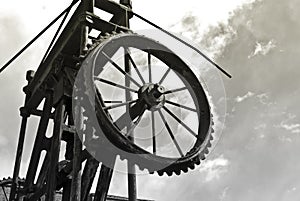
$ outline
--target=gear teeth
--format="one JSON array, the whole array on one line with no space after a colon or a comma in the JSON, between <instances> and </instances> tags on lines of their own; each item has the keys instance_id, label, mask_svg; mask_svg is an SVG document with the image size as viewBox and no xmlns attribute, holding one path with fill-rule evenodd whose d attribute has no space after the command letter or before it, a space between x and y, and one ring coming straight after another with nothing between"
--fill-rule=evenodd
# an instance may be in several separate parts
<instances>
[{"instance_id":1,"label":"gear teeth","mask_svg":"<svg viewBox=\"0 0 300 201\"><path fill-rule=\"evenodd\" d=\"M181 171L182 170L178 169L176 171L175 169L175 174L178 175L180 175Z\"/></svg>"},{"instance_id":2,"label":"gear teeth","mask_svg":"<svg viewBox=\"0 0 300 201\"><path fill-rule=\"evenodd\" d=\"M157 172L159 176L163 176L164 172L162 171L157 171Z\"/></svg>"},{"instance_id":3,"label":"gear teeth","mask_svg":"<svg viewBox=\"0 0 300 201\"><path fill-rule=\"evenodd\" d=\"M209 152L209 150L207 149L205 149L204 154L208 154Z\"/></svg>"},{"instance_id":4,"label":"gear teeth","mask_svg":"<svg viewBox=\"0 0 300 201\"><path fill-rule=\"evenodd\" d=\"M199 157L201 163L201 160L205 160L205 158L206 158L204 153L202 153Z\"/></svg>"},{"instance_id":5,"label":"gear teeth","mask_svg":"<svg viewBox=\"0 0 300 201\"><path fill-rule=\"evenodd\" d=\"M167 172L168 177L169 176L172 176L173 172L171 171Z\"/></svg>"},{"instance_id":6,"label":"gear teeth","mask_svg":"<svg viewBox=\"0 0 300 201\"><path fill-rule=\"evenodd\" d=\"M212 145L211 142L208 142L207 146L209 149Z\"/></svg>"},{"instance_id":7,"label":"gear teeth","mask_svg":"<svg viewBox=\"0 0 300 201\"><path fill-rule=\"evenodd\" d=\"M120 160L124 161L125 159L123 155L119 155L120 159Z\"/></svg>"},{"instance_id":8,"label":"gear teeth","mask_svg":"<svg viewBox=\"0 0 300 201\"><path fill-rule=\"evenodd\" d=\"M12 182L12 178L10 177L6 178L4 176L2 180L0 180L0 188L1 186L3 187L7 187L11 186ZM20 186L24 184L25 180L26 179L18 177L17 180L17 181Z\"/></svg>"},{"instance_id":9,"label":"gear teeth","mask_svg":"<svg viewBox=\"0 0 300 201\"><path fill-rule=\"evenodd\" d=\"M189 168L185 167L181 170L185 173L189 172L188 171L188 169Z\"/></svg>"},{"instance_id":10,"label":"gear teeth","mask_svg":"<svg viewBox=\"0 0 300 201\"><path fill-rule=\"evenodd\" d=\"M195 158L195 163L196 165L200 165L201 161L200 163L200 156Z\"/></svg>"},{"instance_id":11,"label":"gear teeth","mask_svg":"<svg viewBox=\"0 0 300 201\"><path fill-rule=\"evenodd\" d=\"M141 171L145 171L146 170L149 174L149 170L144 167L138 166L138 167Z\"/></svg>"},{"instance_id":12,"label":"gear teeth","mask_svg":"<svg viewBox=\"0 0 300 201\"><path fill-rule=\"evenodd\" d=\"M195 169L195 164L193 162L190 167L191 170Z\"/></svg>"}]
</instances>

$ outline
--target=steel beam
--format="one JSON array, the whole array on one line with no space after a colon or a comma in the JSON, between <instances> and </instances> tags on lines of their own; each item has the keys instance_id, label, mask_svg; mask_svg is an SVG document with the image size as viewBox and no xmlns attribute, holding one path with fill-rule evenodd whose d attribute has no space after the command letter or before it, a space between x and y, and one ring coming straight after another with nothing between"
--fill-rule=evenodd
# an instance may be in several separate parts
<instances>
[{"instance_id":1,"label":"steel beam","mask_svg":"<svg viewBox=\"0 0 300 201\"><path fill-rule=\"evenodd\" d=\"M55 60L61 53L63 49L68 42L69 40L77 29L80 23L79 17L82 12L82 5L80 4L74 13L70 20L65 27L60 36L57 40L49 54L43 63L39 66L37 71L32 81L31 81L26 89L26 94L30 94L30 97L26 104L26 107L30 110L37 108L43 97L43 92L42 85L46 83L45 82L49 75L52 69L52 65Z\"/></svg>"},{"instance_id":2,"label":"steel beam","mask_svg":"<svg viewBox=\"0 0 300 201\"><path fill-rule=\"evenodd\" d=\"M9 201L14 201L16 197L17 184L17 180L19 176L21 162L23 151L24 142L26 130L28 116L23 116L22 119L21 127L19 137L17 149L15 162L13 176L13 180L10 195Z\"/></svg>"},{"instance_id":3,"label":"steel beam","mask_svg":"<svg viewBox=\"0 0 300 201\"><path fill-rule=\"evenodd\" d=\"M97 171L99 164L99 162L95 159L93 157L89 157L87 160L83 171L81 183L81 201L87 201L93 181Z\"/></svg>"},{"instance_id":4,"label":"steel beam","mask_svg":"<svg viewBox=\"0 0 300 201\"><path fill-rule=\"evenodd\" d=\"M130 31L129 29L124 26L121 25L113 22L108 22L104 20L103 20L99 17L91 13L88 12L86 13L88 18L92 20L90 20L86 21L86 24L91 28L93 28L101 31L105 33L110 33L113 31Z\"/></svg>"},{"instance_id":5,"label":"steel beam","mask_svg":"<svg viewBox=\"0 0 300 201\"><path fill-rule=\"evenodd\" d=\"M101 165L100 174L99 176L97 185L95 194L94 201L106 201L107 196L111 180L113 173L113 169L110 169L114 167L115 161L116 160L115 158L111 160L111 164L107 165L110 167L108 167L103 164Z\"/></svg>"},{"instance_id":6,"label":"steel beam","mask_svg":"<svg viewBox=\"0 0 300 201\"><path fill-rule=\"evenodd\" d=\"M33 187L35 177L37 173L37 168L39 163L40 157L42 150L49 146L47 143L46 137L46 133L49 121L51 115L52 103L52 93L48 92L46 96L44 105L43 110L39 124L33 149L26 177L25 183L25 187L29 189ZM44 162L46 161L45 159Z\"/></svg>"},{"instance_id":7,"label":"steel beam","mask_svg":"<svg viewBox=\"0 0 300 201\"><path fill-rule=\"evenodd\" d=\"M77 136L80 135L75 133L74 140L73 164L72 179L71 185L70 200L73 201L80 201L81 199L81 172L82 166L80 158L80 155L82 151L82 141L81 143L82 136ZM82 21L79 28L80 32L79 57L84 57L87 51L88 35L88 28L84 22L85 22L86 18L86 14L89 10L89 12L93 12L94 5L94 1L92 0L82 0L81 2L82 10L80 14L80 15L84 17L84 21ZM82 109L77 107L75 108L80 110L78 114L78 115L82 116ZM73 122L73 118L71 114L71 118L72 120ZM74 122L71 123L74 125ZM81 119L80 116L79 119Z\"/></svg>"},{"instance_id":8,"label":"steel beam","mask_svg":"<svg viewBox=\"0 0 300 201\"><path fill-rule=\"evenodd\" d=\"M123 5L110 0L95 0L95 7L96 7L112 14L114 14L123 13L132 10L126 6Z\"/></svg>"},{"instance_id":9,"label":"steel beam","mask_svg":"<svg viewBox=\"0 0 300 201\"><path fill-rule=\"evenodd\" d=\"M21 126L19 136L17 148L16 157L14 167L12 184L10 194L9 201L14 201L16 198L17 182L19 175L22 157L24 145L24 143L26 131L28 117L31 115L26 107L24 107L20 109L20 110L22 118ZM26 79L28 82L28 84L32 80L34 73L33 71L27 71L26 78ZM24 106L28 102L29 96L27 95L26 94Z\"/></svg>"},{"instance_id":10,"label":"steel beam","mask_svg":"<svg viewBox=\"0 0 300 201\"><path fill-rule=\"evenodd\" d=\"M56 177L55 177L57 169L58 162L60 149L61 139L62 133L63 131L62 126L64 123L65 109L64 100L62 99L56 108L55 112L55 116L53 134L51 141L51 147L49 153L50 163L47 176L47 184L46 197L45 201L54 201L55 197L56 187Z\"/></svg>"}]
</instances>

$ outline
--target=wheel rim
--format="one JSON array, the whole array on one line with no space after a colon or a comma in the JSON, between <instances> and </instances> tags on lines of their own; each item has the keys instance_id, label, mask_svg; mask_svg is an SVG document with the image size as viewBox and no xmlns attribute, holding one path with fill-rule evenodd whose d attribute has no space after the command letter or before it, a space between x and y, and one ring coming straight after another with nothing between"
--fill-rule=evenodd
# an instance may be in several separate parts
<instances>
[{"instance_id":1,"label":"wheel rim","mask_svg":"<svg viewBox=\"0 0 300 201\"><path fill-rule=\"evenodd\" d=\"M204 90L196 77L184 62L167 48L160 44L150 39L141 36L130 34L123 34L120 36L112 37L93 50L91 54L92 63L88 62L89 68L86 69L84 74L91 79L85 79L86 86L93 88L97 91L98 96L89 95L90 101L95 101L96 107L98 107L97 118L102 129L109 132L104 133L111 143L126 152L134 154L140 154L139 160L144 162L152 160L169 167L174 162L178 164L189 163L189 167L192 159L197 158L193 163L198 163L199 159L199 153L206 152L207 147L211 138L210 134L211 130L211 116L208 102ZM138 145L127 138L132 130L135 130L138 123L142 121L145 111L147 111L146 118L150 119L152 147L150 151ZM129 108L139 104L136 102L142 102L145 107L142 115L138 116L130 121L135 123L131 124L134 128L130 128L124 133L120 127L116 122L117 118L111 111L122 108ZM178 156L174 157L165 156L158 153L157 145L156 132L157 125L155 119L157 116L161 119L161 124L165 126L164 130L171 140ZM184 129L196 139L188 149L182 150L180 143L177 139L178 135L174 134L172 126L169 122L170 118ZM107 92L104 89L103 85L112 87L125 91L130 91L136 99L128 100L106 99ZM186 123L174 111L174 107L184 112L196 113L199 124L196 131ZM115 53L119 51L120 47L123 47L124 54L128 59L132 66L132 74L126 73L123 66L114 60ZM131 54L133 49L141 51L146 54L147 59L146 64L146 70L141 68L139 64ZM172 97L184 92L188 92L194 105L193 107L172 100ZM131 84L126 86L121 82L117 83L113 78L102 75L111 75L108 68L112 68L118 72L124 79L130 80ZM162 88L168 80L168 76L176 76L183 86L173 88L167 87L164 92ZM155 74L152 73L157 70L157 66L153 65L154 58L163 63L165 68L160 67L164 71L159 79L155 81ZM153 172L153 168L149 168L145 165L137 164ZM170 172L177 172L175 168ZM140 163L136 159L135 163ZM154 168L154 172L159 170Z\"/></svg>"}]
</instances>

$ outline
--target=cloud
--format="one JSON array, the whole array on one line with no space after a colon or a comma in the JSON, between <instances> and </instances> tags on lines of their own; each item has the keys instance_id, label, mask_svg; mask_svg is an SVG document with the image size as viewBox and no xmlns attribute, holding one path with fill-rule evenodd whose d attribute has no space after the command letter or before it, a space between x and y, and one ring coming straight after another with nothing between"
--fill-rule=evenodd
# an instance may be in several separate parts
<instances>
[{"instance_id":1,"label":"cloud","mask_svg":"<svg viewBox=\"0 0 300 201\"><path fill-rule=\"evenodd\" d=\"M186 175L168 179L161 191L155 187L154 191L160 200L198 200L204 197L205 201L226 200L240 200L244 201L263 200L268 201L297 200L300 194L295 191L289 195L285 195L288 186L299 186L298 178L300 165L298 153L300 142L296 135L290 135L291 131L274 126L289 118L289 114L293 112L294 119L284 122L289 128L293 126L294 132L298 132L295 126L298 122L296 121L300 114L297 106L300 101L299 78L299 42L298 38L300 33L299 12L294 9L299 3L294 0L281 1L277 0L263 0L255 2L250 6L244 7L233 12L226 26L222 25L215 26L206 31L207 35L201 41L195 40L200 46L209 51L215 49L215 38L228 36L216 57L218 63L225 68L233 75L232 79L224 78L227 98L228 115L225 123L226 127L221 138L212 155L195 170ZM187 22L197 28L199 20L195 18L188 18ZM143 191L150 191L153 187L147 187ZM199 36L196 31L188 34ZM225 29L230 26L230 33ZM252 53L256 56L248 57ZM227 186L229 190L225 190Z\"/></svg>"},{"instance_id":2,"label":"cloud","mask_svg":"<svg viewBox=\"0 0 300 201\"><path fill-rule=\"evenodd\" d=\"M292 113L289 113L287 114L285 119L281 121L279 125L275 125L276 128L280 128L285 130L291 133L295 134L299 134L300 132L300 123L298 123L297 117L298 116Z\"/></svg>"},{"instance_id":3,"label":"cloud","mask_svg":"<svg viewBox=\"0 0 300 201\"><path fill-rule=\"evenodd\" d=\"M248 56L248 60L249 59L257 55L263 55L263 56L267 55L270 51L276 47L274 40L270 40L268 43L258 42L256 42L255 50Z\"/></svg>"},{"instance_id":4,"label":"cloud","mask_svg":"<svg viewBox=\"0 0 300 201\"><path fill-rule=\"evenodd\" d=\"M257 95L258 100L259 98L260 103L265 104L270 104L270 100L268 94L267 93L264 93Z\"/></svg>"},{"instance_id":5,"label":"cloud","mask_svg":"<svg viewBox=\"0 0 300 201\"><path fill-rule=\"evenodd\" d=\"M287 124L283 123L282 122L281 127L289 131L292 131L296 129L300 128L300 124Z\"/></svg>"},{"instance_id":6,"label":"cloud","mask_svg":"<svg viewBox=\"0 0 300 201\"><path fill-rule=\"evenodd\" d=\"M288 194L289 193L293 192L297 190L297 187L293 187L287 190Z\"/></svg>"},{"instance_id":7,"label":"cloud","mask_svg":"<svg viewBox=\"0 0 300 201\"><path fill-rule=\"evenodd\" d=\"M226 198L228 194L228 190L231 188L228 187L224 188L224 189L219 197L219 199L220 201L224 201Z\"/></svg>"},{"instance_id":8,"label":"cloud","mask_svg":"<svg viewBox=\"0 0 300 201\"><path fill-rule=\"evenodd\" d=\"M291 132L292 133L296 133L294 134L300 133L300 124L296 123L298 124L289 124L282 122L281 121L280 127L286 130Z\"/></svg>"},{"instance_id":9,"label":"cloud","mask_svg":"<svg viewBox=\"0 0 300 201\"><path fill-rule=\"evenodd\" d=\"M8 142L7 138L5 136L1 136L0 134L0 146L5 146Z\"/></svg>"},{"instance_id":10,"label":"cloud","mask_svg":"<svg viewBox=\"0 0 300 201\"><path fill-rule=\"evenodd\" d=\"M206 174L205 181L208 182L209 182L215 179L219 179L220 178L222 174L226 172L229 164L229 160L223 157L225 156L221 155L220 157L214 159L208 160L207 160L200 166L199 171L202 173Z\"/></svg>"},{"instance_id":11,"label":"cloud","mask_svg":"<svg viewBox=\"0 0 300 201\"><path fill-rule=\"evenodd\" d=\"M246 95L239 97L241 96L237 96L235 99L236 102L239 103L255 95L253 94L255 93L253 93L249 91Z\"/></svg>"},{"instance_id":12,"label":"cloud","mask_svg":"<svg viewBox=\"0 0 300 201\"><path fill-rule=\"evenodd\" d=\"M293 140L289 137L283 136L284 135L280 136L279 135L279 140L283 142L286 142L291 143L292 141Z\"/></svg>"},{"instance_id":13,"label":"cloud","mask_svg":"<svg viewBox=\"0 0 300 201\"><path fill-rule=\"evenodd\" d=\"M254 127L255 130L262 130L266 129L267 125L265 123L261 123L260 125Z\"/></svg>"}]
</instances>

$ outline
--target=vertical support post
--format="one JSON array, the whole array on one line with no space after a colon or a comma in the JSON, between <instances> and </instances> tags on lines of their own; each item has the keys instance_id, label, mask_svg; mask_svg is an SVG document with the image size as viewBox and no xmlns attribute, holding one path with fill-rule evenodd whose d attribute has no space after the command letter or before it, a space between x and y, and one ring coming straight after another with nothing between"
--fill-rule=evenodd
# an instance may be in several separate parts
<instances>
[{"instance_id":1,"label":"vertical support post","mask_svg":"<svg viewBox=\"0 0 300 201\"><path fill-rule=\"evenodd\" d=\"M107 196L111 180L113 173L113 169L115 162L116 158L113 158L111 162L111 164L107 164L108 166L108 167L103 164L101 166L100 174L99 176L97 185L95 194L94 201L106 201ZM110 167L112 168L109 168Z\"/></svg>"},{"instance_id":2,"label":"vertical support post","mask_svg":"<svg viewBox=\"0 0 300 201\"><path fill-rule=\"evenodd\" d=\"M30 116L29 111L28 112L24 107L20 109L20 111L22 118L21 126L19 136L17 148L15 163L14 165L13 178L10 194L9 201L14 201L16 198L17 183L19 175L21 163L23 152L24 143L26 130L28 117ZM34 75L34 71L28 71L26 75L26 80L28 81L28 85L32 79ZM25 101L24 105L26 105L27 101L29 97L28 94L26 94Z\"/></svg>"},{"instance_id":3,"label":"vertical support post","mask_svg":"<svg viewBox=\"0 0 300 201\"><path fill-rule=\"evenodd\" d=\"M128 171L128 200L131 201L136 201L137 199L137 195L136 190L137 192L136 177L136 172L134 164L130 163L130 161L129 160L127 165ZM128 55L125 55L125 72L129 74L130 72L130 67ZM126 91L126 102L132 99L132 98L129 91ZM130 81L126 76L125 81L125 86L129 87L130 83ZM129 136L128 138L132 141L134 141L134 139L133 137ZM129 112L129 106L127 106L126 111ZM131 126L129 125L126 127L128 128ZM134 135L134 132L132 132L132 136Z\"/></svg>"},{"instance_id":4,"label":"vertical support post","mask_svg":"<svg viewBox=\"0 0 300 201\"><path fill-rule=\"evenodd\" d=\"M21 162L23 151L25 135L27 123L28 115L21 114L22 116L22 121L21 126L18 143L16 157L14 167L13 178L9 201L14 201L16 197L17 182L19 175Z\"/></svg>"},{"instance_id":5,"label":"vertical support post","mask_svg":"<svg viewBox=\"0 0 300 201\"><path fill-rule=\"evenodd\" d=\"M74 138L76 134L77 133L69 133L63 136L64 139L67 143L65 153L65 159L68 160L73 160ZM63 189L62 200L60 201L70 201L71 189L72 184L72 180L68 178L64 183L63 185ZM68 125L74 125L73 113L72 112L70 108L71 108L71 104L69 100L68 105L69 107L67 108L68 120ZM68 172L67 170L66 172Z\"/></svg>"},{"instance_id":6,"label":"vertical support post","mask_svg":"<svg viewBox=\"0 0 300 201\"><path fill-rule=\"evenodd\" d=\"M99 164L99 162L91 156L87 160L82 174L81 189L81 201L87 201L93 181L97 171Z\"/></svg>"},{"instance_id":7,"label":"vertical support post","mask_svg":"<svg viewBox=\"0 0 300 201\"><path fill-rule=\"evenodd\" d=\"M132 164L128 161L127 167L128 169L128 200L131 201L136 201L137 199L137 195L136 190L137 192L136 175L136 170L134 164ZM131 70L130 62L129 57L129 55L125 54L125 62L124 60L125 66L125 72L129 74L130 76ZM128 28L130 28L128 13L126 11L124 16L125 22L124 26ZM132 7L131 2L130 0L120 0L120 3L126 6L131 7ZM126 90L125 93L126 102L132 100L132 98L130 93L131 92ZM128 77L125 77L125 85L126 87L130 87L130 81ZM129 112L129 106L126 107L126 112L130 113ZM134 141L134 138L129 136L129 139L133 141ZM131 127L129 126L131 125L127 125L127 128ZM132 137L134 134L134 132L132 132Z\"/></svg>"},{"instance_id":8,"label":"vertical support post","mask_svg":"<svg viewBox=\"0 0 300 201\"><path fill-rule=\"evenodd\" d=\"M51 113L52 105L52 93L47 93L46 91L45 103L44 101L43 111L39 124L35 140L29 165L26 177L25 184L26 188L32 188L37 172L38 164L39 162L42 149L45 147L45 134L47 130L48 125ZM41 170L40 173L41 175Z\"/></svg>"},{"instance_id":9,"label":"vertical support post","mask_svg":"<svg viewBox=\"0 0 300 201\"><path fill-rule=\"evenodd\" d=\"M70 196L70 201L80 201L81 197L81 166L82 166L80 158L81 153L82 149L82 143L78 133L75 133L74 136L73 155L72 174L72 178ZM83 125L82 124L82 108L78 105L76 105L75 108L76 117L77 115L77 120L76 125L80 125L80 129L82 129ZM72 118L72 122L73 120L73 119L72 115L68 118Z\"/></svg>"},{"instance_id":10,"label":"vertical support post","mask_svg":"<svg viewBox=\"0 0 300 201\"><path fill-rule=\"evenodd\" d=\"M70 201L80 201L80 197L81 197L80 193L81 189L81 161L79 157L82 149L82 146L81 141L78 135L78 133L75 133L74 136L73 152L73 156L72 173L71 191L70 194ZM82 109L80 106L76 105L75 107L75 111L77 118L77 120L76 125L80 125L80 129L82 129L82 119L81 117L82 113Z\"/></svg>"},{"instance_id":11,"label":"vertical support post","mask_svg":"<svg viewBox=\"0 0 300 201\"><path fill-rule=\"evenodd\" d=\"M54 201L55 199L56 185L56 179L55 175L56 175L59 156L61 140L62 133L63 131L62 126L64 123L65 107L64 100L62 99L56 108L55 113L54 124L53 135L51 141L51 146L49 154L50 162L49 168L47 176L47 182L46 197L45 201Z\"/></svg>"},{"instance_id":12,"label":"vertical support post","mask_svg":"<svg viewBox=\"0 0 300 201\"><path fill-rule=\"evenodd\" d=\"M81 195L81 161L79 157L82 150L82 144L80 139L78 135L75 135L74 138L74 146L73 155L74 153L73 162L73 169L72 176L71 193L70 200L75 201L80 201Z\"/></svg>"},{"instance_id":13,"label":"vertical support post","mask_svg":"<svg viewBox=\"0 0 300 201\"><path fill-rule=\"evenodd\" d=\"M69 201L70 199L71 184L71 180L69 180L65 182L63 186L62 198L61 201Z\"/></svg>"},{"instance_id":14,"label":"vertical support post","mask_svg":"<svg viewBox=\"0 0 300 201\"><path fill-rule=\"evenodd\" d=\"M134 164L130 163L130 161L129 160L127 164L128 172L128 200L131 201L136 201L137 199L137 195L136 190L137 192L136 175L136 170ZM130 68L129 63L127 64L129 61L127 56L125 56L125 72L130 72ZM131 99L130 92L126 91L126 102L130 100ZM134 141L134 138L129 136L128 138L132 141ZM128 82L127 78L126 81L126 87L128 83ZM127 109L127 112L129 112L129 106ZM132 132L132 135L134 135L134 132ZM129 128L128 126L127 128Z\"/></svg>"}]
</instances>

